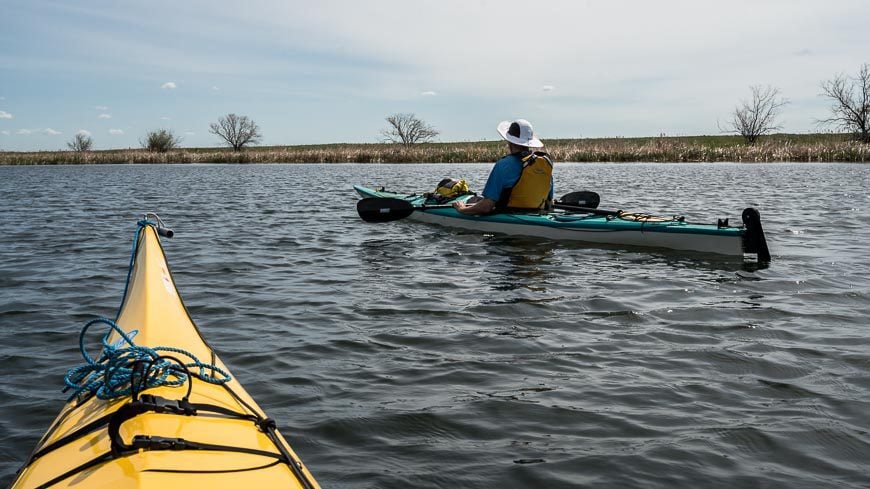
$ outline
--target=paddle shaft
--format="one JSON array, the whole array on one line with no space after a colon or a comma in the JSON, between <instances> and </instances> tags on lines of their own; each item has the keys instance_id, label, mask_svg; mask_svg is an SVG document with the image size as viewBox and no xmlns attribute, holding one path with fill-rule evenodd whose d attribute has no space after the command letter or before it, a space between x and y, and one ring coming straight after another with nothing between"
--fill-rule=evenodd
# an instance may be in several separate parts
<instances>
[{"instance_id":1,"label":"paddle shaft","mask_svg":"<svg viewBox=\"0 0 870 489\"><path fill-rule=\"evenodd\" d=\"M453 208L453 204L433 205L426 205L425 204L418 206L413 206L414 210L440 209Z\"/></svg>"},{"instance_id":2,"label":"paddle shaft","mask_svg":"<svg viewBox=\"0 0 870 489\"><path fill-rule=\"evenodd\" d=\"M559 209L581 213L587 213L597 215L613 216L617 216L621 214L621 211L603 210L601 209L585 207L569 205L559 203L555 203L553 208Z\"/></svg>"},{"instance_id":3,"label":"paddle shaft","mask_svg":"<svg viewBox=\"0 0 870 489\"><path fill-rule=\"evenodd\" d=\"M410 216L413 212L438 209L448 209L454 207L450 204L422 205L414 205L407 200L392 198L364 198L357 203L357 209L362 219L368 222L389 222ZM570 212L609 216L618 216L621 211L612 211L593 208L555 203L554 208Z\"/></svg>"}]
</instances>

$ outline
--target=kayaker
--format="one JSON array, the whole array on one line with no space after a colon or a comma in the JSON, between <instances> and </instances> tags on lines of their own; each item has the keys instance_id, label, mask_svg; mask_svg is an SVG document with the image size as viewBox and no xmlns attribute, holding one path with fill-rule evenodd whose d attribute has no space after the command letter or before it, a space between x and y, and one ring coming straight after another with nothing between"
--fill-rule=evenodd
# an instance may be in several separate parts
<instances>
[{"instance_id":1,"label":"kayaker","mask_svg":"<svg viewBox=\"0 0 870 489\"><path fill-rule=\"evenodd\" d=\"M482 193L483 198L471 204L456 202L452 205L456 210L464 214L487 214L494 211L527 210L538 210L551 208L553 199L552 162L546 153L536 150L543 147L543 143L535 136L531 123L523 118L512 121L502 121L497 127L497 132L508 142L509 154L496 162L491 171Z\"/></svg>"}]
</instances>

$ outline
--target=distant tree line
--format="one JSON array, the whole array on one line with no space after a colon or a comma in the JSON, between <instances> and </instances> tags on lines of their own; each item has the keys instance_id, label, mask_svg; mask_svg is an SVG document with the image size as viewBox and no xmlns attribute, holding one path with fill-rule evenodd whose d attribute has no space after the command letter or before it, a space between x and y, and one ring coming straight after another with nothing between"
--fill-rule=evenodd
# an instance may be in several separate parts
<instances>
[{"instance_id":1,"label":"distant tree line","mask_svg":"<svg viewBox=\"0 0 870 489\"><path fill-rule=\"evenodd\" d=\"M852 135L855 139L864 143L870 143L870 62L860 66L857 76L838 75L821 83L822 95L831 101L830 117L815 121L819 127L832 127ZM753 144L761 137L783 128L778 119L782 108L790 102L781 95L778 87L754 85L750 87L751 97L736 106L729 119L723 124L719 124L720 130L741 135L747 144ZM387 127L380 132L384 141L408 146L433 140L440 134L438 130L412 113L396 113L386 117ZM249 117L230 113L210 125L209 132L219 137L221 142L237 151L243 150L246 146L259 144L262 137L259 126ZM148 132L140 142L142 147L153 152L165 152L177 148L182 141L170 129L159 129ZM79 131L67 145L70 150L80 152L91 151L94 141L87 132Z\"/></svg>"},{"instance_id":2,"label":"distant tree line","mask_svg":"<svg viewBox=\"0 0 870 489\"><path fill-rule=\"evenodd\" d=\"M219 118L217 122L210 124L210 133L214 134L221 138L222 142L237 151L241 151L245 146L258 144L262 136L258 125L252 120L246 116L241 116L231 113L226 116ZM142 148L152 152L163 153L178 148L183 140L170 129L162 128L147 132L144 138L139 141ZM67 143L70 150L81 152L90 151L93 146L93 139L86 133L81 131L74 136L73 140Z\"/></svg>"}]
</instances>

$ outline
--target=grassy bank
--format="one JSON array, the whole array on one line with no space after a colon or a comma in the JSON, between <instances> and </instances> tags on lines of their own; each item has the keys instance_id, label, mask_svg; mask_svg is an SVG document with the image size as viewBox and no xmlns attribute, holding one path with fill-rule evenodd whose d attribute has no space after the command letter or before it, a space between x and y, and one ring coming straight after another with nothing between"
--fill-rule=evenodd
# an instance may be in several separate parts
<instances>
[{"instance_id":1,"label":"grassy bank","mask_svg":"<svg viewBox=\"0 0 870 489\"><path fill-rule=\"evenodd\" d=\"M142 149L89 151L80 153L68 151L40 152L0 152L0 165L21 165L151 163L364 163L435 163L493 162L505 154L505 144L500 141L477 142L420 144L409 147L393 144L344 144L256 147L237 152L227 148L186 148L163 153L152 153ZM870 162L870 145L854 142L842 135L817 134L795 135L782 134L769 136L752 146L746 146L740 136L714 136L545 140L546 149L556 161L571 162Z\"/></svg>"}]
</instances>

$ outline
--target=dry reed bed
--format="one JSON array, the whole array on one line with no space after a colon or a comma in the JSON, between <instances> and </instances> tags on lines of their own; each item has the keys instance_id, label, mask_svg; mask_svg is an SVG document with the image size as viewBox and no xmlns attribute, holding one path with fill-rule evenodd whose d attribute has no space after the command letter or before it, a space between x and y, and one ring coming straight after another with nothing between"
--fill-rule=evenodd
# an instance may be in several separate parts
<instances>
[{"instance_id":1,"label":"dry reed bed","mask_svg":"<svg viewBox=\"0 0 870 489\"><path fill-rule=\"evenodd\" d=\"M593 144L571 143L547 148L556 161L586 162L870 162L870 145L853 142L819 142L813 143L775 142L763 142L752 145L712 146L664 139L651 141L640 145L627 145L619 143L597 143Z\"/></svg>"},{"instance_id":2,"label":"dry reed bed","mask_svg":"<svg viewBox=\"0 0 870 489\"><path fill-rule=\"evenodd\" d=\"M165 153L155 153L144 150L115 150L84 152L59 151L49 152L12 152L0 153L0 164L11 165L192 163L440 163L493 162L505 154L504 144L499 142L481 142L477 143L444 143L422 144L409 147L387 144L347 144L258 148L250 148L240 152L224 149L197 148L176 150ZM751 146L739 144L706 144L674 138L654 138L642 140L621 139L603 140L556 140L549 143L546 148L555 161L572 162L870 162L870 145L847 141L814 141L810 142L778 141L764 141Z\"/></svg>"}]
</instances>

